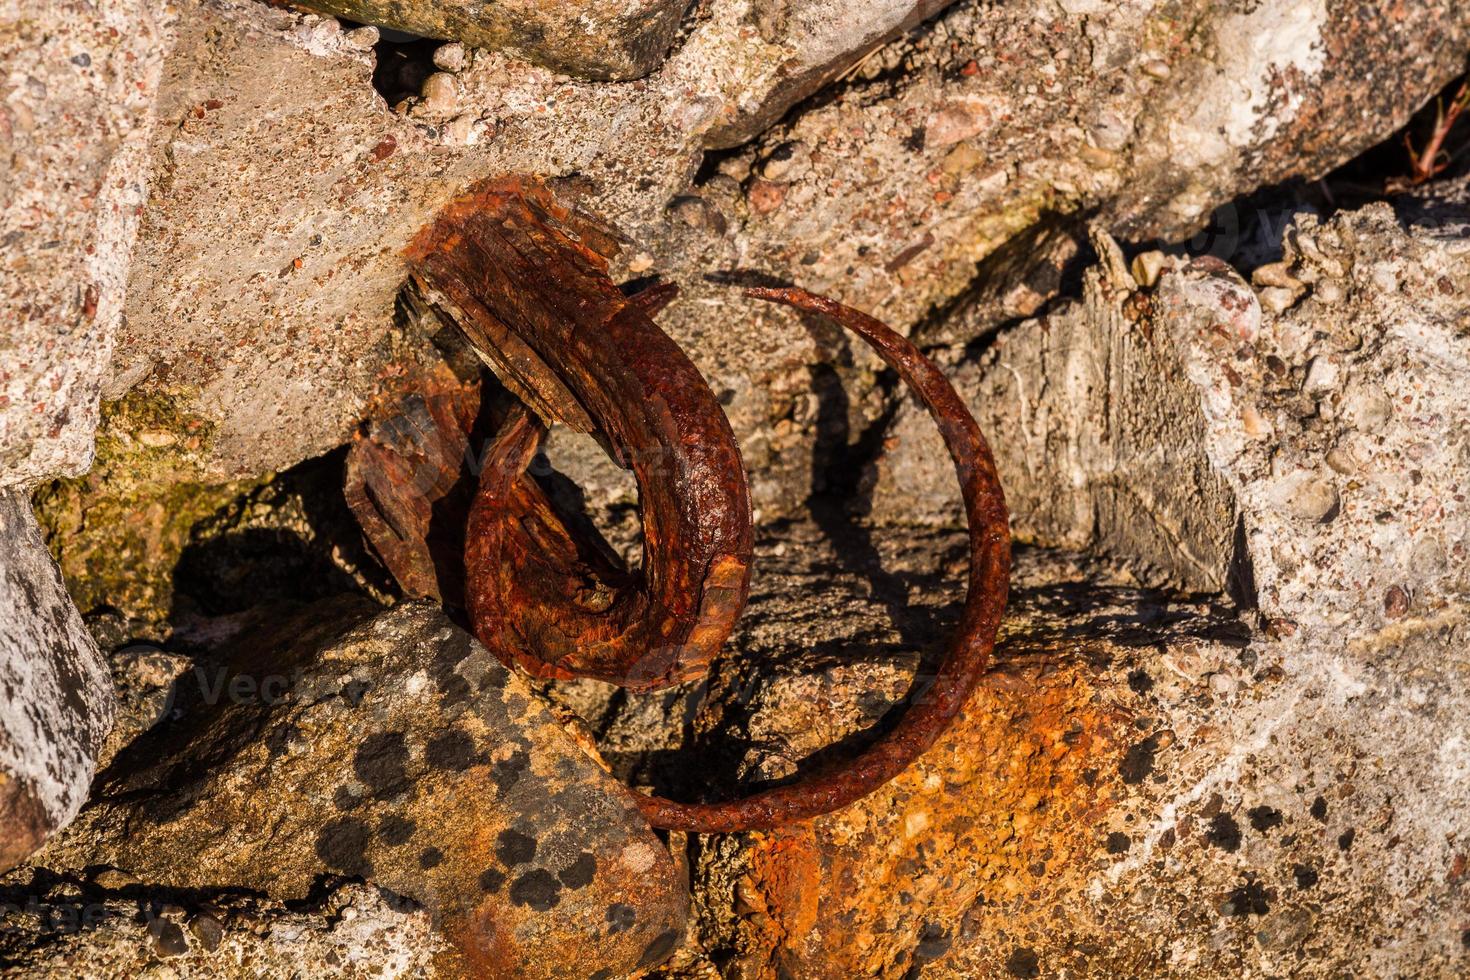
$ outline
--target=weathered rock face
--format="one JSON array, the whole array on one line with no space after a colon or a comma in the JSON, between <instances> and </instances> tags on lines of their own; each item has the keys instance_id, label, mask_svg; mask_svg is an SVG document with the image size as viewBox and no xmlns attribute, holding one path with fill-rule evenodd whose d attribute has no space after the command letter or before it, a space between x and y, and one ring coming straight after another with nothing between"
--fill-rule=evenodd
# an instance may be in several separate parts
<instances>
[{"instance_id":1,"label":"weathered rock face","mask_svg":"<svg viewBox=\"0 0 1470 980\"><path fill-rule=\"evenodd\" d=\"M1202 351L1184 365L1199 391L1210 434L1208 453L1230 481L1245 516L1245 538L1261 608L1281 629L1300 628L1314 633L1381 629L1404 617L1432 617L1470 593L1470 510L1464 498L1470 475L1470 399L1461 380L1470 372L1470 222L1461 219L1433 226L1403 225L1388 204L1376 204L1325 222L1302 216L1287 232L1285 262L1256 273L1266 314L1254 344L1230 353Z\"/></svg>"},{"instance_id":2,"label":"weathered rock face","mask_svg":"<svg viewBox=\"0 0 1470 980\"><path fill-rule=\"evenodd\" d=\"M1081 300L1040 321L1029 321L1000 335L981 358L960 362L952 376L986 431L992 432L1015 534L1023 540L1054 547L1083 548L1097 543L1131 560L1143 577L1199 591L1219 592L1227 586L1235 542L1236 502L1208 453L1200 394L1180 365L1197 337L1245 339L1240 330L1255 331L1260 312L1250 287L1220 263L1203 262L1165 277L1145 305L1134 301L1136 285L1126 268L1088 270ZM876 460L873 518L894 523L954 524L953 478L934 451L943 449L923 413L907 403L899 409L886 439L889 450ZM1238 316L1237 308L1254 311L1254 318Z\"/></svg>"},{"instance_id":3,"label":"weathered rock face","mask_svg":"<svg viewBox=\"0 0 1470 980\"><path fill-rule=\"evenodd\" d=\"M148 977L204 976L244 980L264 975L309 978L369 976L405 979L426 976L446 944L434 931L430 912L364 884L348 883L334 886L324 895L290 908L279 902L224 893L201 895L170 894L165 902L144 891L136 880L114 871L104 871L91 881L55 880L45 872L0 888L4 927L0 932L0 958L10 975L63 980L82 975L105 977Z\"/></svg>"},{"instance_id":4,"label":"weathered rock face","mask_svg":"<svg viewBox=\"0 0 1470 980\"><path fill-rule=\"evenodd\" d=\"M1386 203L1327 220L1303 214L1285 231L1285 260L1256 271L1259 293L1218 260L1167 261L1155 287L1141 288L1119 261L1089 274L1081 302L1003 333L981 358L957 366L955 377L987 431L1010 434L995 445L1017 532L1040 542L1078 547L1095 543L1130 561L1148 579L1211 592L1234 586L1283 626L1380 626L1416 607L1428 610L1465 593L1470 572L1470 516L1461 500L1469 451L1463 425L1470 408L1455 380L1468 370L1470 224L1453 211L1427 212L1412 204L1418 224L1403 224ZM949 475L940 471L928 421L906 405L887 437L891 449L878 463L874 511L882 519L951 521Z\"/></svg>"},{"instance_id":5,"label":"weathered rock face","mask_svg":"<svg viewBox=\"0 0 1470 980\"><path fill-rule=\"evenodd\" d=\"M772 58L778 66L763 97L737 106L733 117L716 125L705 137L706 145L718 148L733 147L759 136L796 103L813 93L870 54L880 44L934 16L953 4L954 0L777 0L751 4L747 16L766 43L774 47Z\"/></svg>"},{"instance_id":6,"label":"weathered rock face","mask_svg":"<svg viewBox=\"0 0 1470 980\"><path fill-rule=\"evenodd\" d=\"M374 617L371 603L343 599L280 617L267 629L242 627L227 668L201 664L181 681L174 707L183 717L155 729L122 752L102 776L81 823L39 859L53 868L108 864L145 878L152 888L243 888L280 898L302 898L321 875L361 876L427 908L449 947L437 960L438 975L561 977L611 976L659 963L682 939L687 894L665 850L622 788L579 749L524 685L433 607L408 604Z\"/></svg>"},{"instance_id":7,"label":"weathered rock face","mask_svg":"<svg viewBox=\"0 0 1470 980\"><path fill-rule=\"evenodd\" d=\"M14 866L75 815L85 799L97 753L113 722L114 694L107 668L66 592L56 566L47 552L25 495L0 494L0 622L5 624L0 633L0 871Z\"/></svg>"},{"instance_id":8,"label":"weathered rock face","mask_svg":"<svg viewBox=\"0 0 1470 980\"><path fill-rule=\"evenodd\" d=\"M808 490L810 449L821 417L807 402L813 379L849 357L846 347L776 311L757 311L702 276L732 268L792 278L910 327L969 286L978 261L1047 218L1094 208L1136 236L1179 235L1219 203L1267 180L1321 172L1394 126L1453 70L1470 26L1462 6L1422 0L1405 11L1417 26L1387 47L1373 34L1339 30L1360 4L1267 2L1249 17L1292 29L1260 32L1248 58L1232 47L1242 13L1221 5L962 4L872 56L830 92L744 148L701 166L706 146L787 105L789 80L813 65L837 64L873 42L866 31L806 31L830 5L792 5L767 25L736 0L711 4L659 71L627 86L570 81L493 52L452 59L421 97L390 113L371 91L371 32L341 32L336 22L228 0L194 0L165 72L151 157L157 176L131 275L126 328L107 388L113 397L138 384L182 394L184 412L211 421L204 468L210 479L259 474L341 443L383 388L404 382L393 362L405 348L390 316L403 273L399 249L446 201L477 179L504 172L546 173L629 236L622 274L662 273L686 286L686 297L660 319L720 391L754 472L756 504L770 514L792 510ZM895 26L928 8L882 3L874 23ZM1212 120L1179 117L1199 107L1238 113L1218 140ZM1373 124L1342 125L1343 105L1373 105ZM882 414L881 400L853 407L855 430ZM1026 288L1004 309L1030 313L1040 299ZM988 325L976 322L950 339L964 341ZM867 360L849 380L870 384Z\"/></svg>"},{"instance_id":9,"label":"weathered rock face","mask_svg":"<svg viewBox=\"0 0 1470 980\"><path fill-rule=\"evenodd\" d=\"M302 5L350 20L427 37L457 41L467 46L500 50L545 66L577 76L598 79L631 79L647 74L663 60L685 7L685 0L641 0L617 6L588 0L557 0L551 3L522 0L452 0L448 2L404 2L400 0L310 0Z\"/></svg>"},{"instance_id":10,"label":"weathered rock face","mask_svg":"<svg viewBox=\"0 0 1470 980\"><path fill-rule=\"evenodd\" d=\"M871 796L837 813L776 832L702 839L693 849L703 938L729 966L723 975L733 977L901 977L941 967L945 953L1003 925L1020 906L1039 909L1078 868L1087 866L1119 779L1118 766L1133 736L1134 711L1111 698L1096 665L1115 659L1128 643L1124 621L1140 595L1059 585L1035 592L1020 589L1002 653L959 720L915 766ZM746 748L739 765L749 779L785 777L824 746L854 742L908 689L918 663L914 647L937 631L913 608L892 629L875 598L834 600L833 583L800 559L775 560L783 591L763 594L752 612L766 629L743 651L751 663L714 701L720 707L706 716L711 741ZM934 534L895 548L891 537L879 542L886 572L924 596L924 611L941 617L942 599L958 599L951 563L964 553L960 539ZM1189 610L1178 633L1158 642L1213 645L1194 637L1210 620ZM1093 612L1091 632L1057 615L1056 606L1076 609L1086 602ZM841 611L814 623L800 612L812 603ZM827 638L816 653L805 652L814 632ZM820 540L802 546L824 553Z\"/></svg>"},{"instance_id":11,"label":"weathered rock face","mask_svg":"<svg viewBox=\"0 0 1470 980\"><path fill-rule=\"evenodd\" d=\"M38 4L8 4L0 12L0 63L6 67L0 86L0 340L5 362L0 369L0 488L27 486L48 478L79 473L90 465L100 386L108 369L123 304L130 257L152 167L146 149L158 81L173 14L148 0L131 0L103 5L57 0Z\"/></svg>"}]
</instances>

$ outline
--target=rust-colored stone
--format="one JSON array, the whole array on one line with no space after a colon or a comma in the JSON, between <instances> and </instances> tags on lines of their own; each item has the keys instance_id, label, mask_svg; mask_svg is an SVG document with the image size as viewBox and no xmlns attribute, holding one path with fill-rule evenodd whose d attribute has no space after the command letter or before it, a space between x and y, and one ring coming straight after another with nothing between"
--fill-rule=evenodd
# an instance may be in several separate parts
<instances>
[{"instance_id":1,"label":"rust-colored stone","mask_svg":"<svg viewBox=\"0 0 1470 980\"><path fill-rule=\"evenodd\" d=\"M823 980L853 977L899 978L979 936L1019 931L1022 919L1046 930L1046 910L1079 886L1095 858L1128 735L1128 715L1114 707L1083 659L1045 649L1013 653L983 679L952 727L908 769L862 802L814 820L732 839L727 847L706 852L697 876L713 900L732 890L743 913L723 922L719 943L734 950L737 975L755 977L790 975ZM966 976L937 963L935 975Z\"/></svg>"},{"instance_id":2,"label":"rust-colored stone","mask_svg":"<svg viewBox=\"0 0 1470 980\"><path fill-rule=\"evenodd\" d=\"M458 602L463 585L462 567L457 551L446 550L446 541L430 539L436 510L454 525L462 525L468 502L454 499L480 400L479 384L459 384L448 371L432 378L425 391L404 397L393 416L372 422L356 435L345 461L344 496L370 545L408 596Z\"/></svg>"}]
</instances>

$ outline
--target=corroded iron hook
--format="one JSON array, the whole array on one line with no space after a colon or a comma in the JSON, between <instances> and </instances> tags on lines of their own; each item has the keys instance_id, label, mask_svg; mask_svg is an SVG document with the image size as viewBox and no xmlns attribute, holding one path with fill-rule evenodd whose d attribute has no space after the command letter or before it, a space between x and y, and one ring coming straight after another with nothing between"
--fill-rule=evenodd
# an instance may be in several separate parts
<instances>
[{"instance_id":1,"label":"corroded iron hook","mask_svg":"<svg viewBox=\"0 0 1470 980\"><path fill-rule=\"evenodd\" d=\"M674 293L664 285L626 298L606 275L607 236L597 226L559 206L538 183L498 180L455 203L417 240L410 254L416 279L427 293L455 309L457 324L520 402L509 410L488 450L468 522L465 549L467 603L475 633L499 657L540 677L592 676L642 691L700 677L734 626L747 598L752 534L747 480L728 422L707 384L682 351L650 318ZM1010 545L1007 510L991 452L970 412L941 372L908 340L862 312L797 288L761 288L746 294L831 318L866 341L922 401L938 425L957 470L970 536L969 585L962 617L931 684L912 694L896 724L854 758L788 784L722 803L686 803L636 793L640 808L654 826L704 833L769 828L831 812L883 786L932 745L963 708L990 659L1009 587ZM641 569L628 569L602 544L570 526L527 470L552 420L597 436L613 459L632 469L639 483L646 558ZM369 513L368 536L386 524ZM418 511L378 503L380 513Z\"/></svg>"},{"instance_id":2,"label":"corroded iron hook","mask_svg":"<svg viewBox=\"0 0 1470 980\"><path fill-rule=\"evenodd\" d=\"M605 236L587 220L565 210L538 183L499 180L449 208L413 246L415 276L459 311L457 321L504 382L528 407L512 410L490 449L470 517L466 548L466 599L473 629L492 652L542 678L593 677L643 691L700 677L745 607L753 535L748 487L734 435L714 393L684 353L649 316L673 295L666 286L627 298L606 275ZM550 420L596 435L614 460L631 469L638 482L645 543L642 568L627 569L609 552L570 529L526 469Z\"/></svg>"}]
</instances>

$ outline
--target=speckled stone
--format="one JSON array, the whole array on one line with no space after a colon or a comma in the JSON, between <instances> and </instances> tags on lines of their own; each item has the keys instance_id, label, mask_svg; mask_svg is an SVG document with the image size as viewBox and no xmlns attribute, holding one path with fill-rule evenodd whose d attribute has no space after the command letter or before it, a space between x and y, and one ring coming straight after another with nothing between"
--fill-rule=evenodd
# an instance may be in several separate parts
<instances>
[{"instance_id":1,"label":"speckled stone","mask_svg":"<svg viewBox=\"0 0 1470 980\"><path fill-rule=\"evenodd\" d=\"M103 774L81 826L40 860L69 868L103 862L131 872L153 887L250 889L279 898L301 898L321 874L360 877L426 907L449 946L435 964L440 976L479 975L582 978L602 968L620 974L664 958L682 941L687 895L668 852L643 821L624 789L583 752L523 683L433 607L406 603L380 615L366 602L344 599L257 622L234 642L229 672L200 666L176 703L183 716L131 744Z\"/></svg>"},{"instance_id":2,"label":"speckled stone","mask_svg":"<svg viewBox=\"0 0 1470 980\"><path fill-rule=\"evenodd\" d=\"M1430 614L1465 594L1470 582L1470 509L1465 502L1470 453L1462 420L1470 416L1470 400L1457 380L1470 372L1464 325L1470 321L1470 223L1459 203L1435 208L1418 199L1342 212L1328 222L1303 214L1285 228L1283 261L1258 271L1256 288L1217 258L1167 259L1153 287L1139 287L1127 270L1089 269L1081 299L1002 333L982 356L957 363L952 372L986 432L1009 433L994 444L1017 534L1043 544L1108 549L1148 582L1245 595L1284 629L1377 629L1408 612ZM932 427L911 405L899 409L875 468L875 516L892 522L953 523L951 475L937 463ZM1288 288L1295 298L1281 310L1264 309L1259 294Z\"/></svg>"},{"instance_id":3,"label":"speckled stone","mask_svg":"<svg viewBox=\"0 0 1470 980\"><path fill-rule=\"evenodd\" d=\"M31 485L44 478L82 473L91 462L99 396L123 310L128 266L152 172L146 150L164 57L171 42L175 10L146 0L119 0L100 5L79 0L24 1L0 6L0 162L0 346L6 350L0 372L0 488Z\"/></svg>"},{"instance_id":4,"label":"speckled stone","mask_svg":"<svg viewBox=\"0 0 1470 980\"><path fill-rule=\"evenodd\" d=\"M58 569L47 551L26 495L0 493L0 632L0 872L21 861L77 812L85 799L97 754L114 720L115 696L106 665L65 589Z\"/></svg>"},{"instance_id":5,"label":"speckled stone","mask_svg":"<svg viewBox=\"0 0 1470 980\"><path fill-rule=\"evenodd\" d=\"M446 944L435 931L430 911L363 883L333 882L307 900L287 907L279 901L224 892L169 895L159 901L139 890L139 883L105 884L116 872L103 872L89 880L17 872L0 881L0 957L6 975L45 980L72 980L80 975L111 978L219 978L223 980L254 980L263 976L287 976L308 980L368 976L389 980L410 980L430 975Z\"/></svg>"}]
</instances>

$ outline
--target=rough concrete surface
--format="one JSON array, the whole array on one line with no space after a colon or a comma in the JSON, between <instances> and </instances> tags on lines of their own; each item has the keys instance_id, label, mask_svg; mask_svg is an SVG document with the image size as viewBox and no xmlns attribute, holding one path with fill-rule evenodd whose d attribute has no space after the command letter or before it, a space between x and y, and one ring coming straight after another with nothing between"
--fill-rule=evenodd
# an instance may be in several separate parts
<instances>
[{"instance_id":1,"label":"rough concrete surface","mask_svg":"<svg viewBox=\"0 0 1470 980\"><path fill-rule=\"evenodd\" d=\"M1141 288L1118 257L1086 275L1083 298L1042 319L1026 321L1002 333L984 354L955 366L954 375L985 430L1013 434L995 442L1017 533L1046 544L1098 545L1132 562L1141 578L1197 590L1232 588L1286 628L1377 628L1411 610L1429 611L1465 594L1470 570L1470 520L1465 507L1467 401L1457 381L1467 370L1469 224L1454 210L1428 211L1407 202L1405 218L1382 202L1328 220L1302 215L1284 230L1284 260L1256 270L1254 289L1218 259L1166 260L1155 284ZM954 521L944 504L949 488L929 421L907 404L884 437L890 448L877 463L873 510L880 519Z\"/></svg>"},{"instance_id":2,"label":"rough concrete surface","mask_svg":"<svg viewBox=\"0 0 1470 980\"><path fill-rule=\"evenodd\" d=\"M1463 976L1470 972L1470 518L1470 207L1465 178L1366 206L1331 196L1270 230L1238 267L1173 246L1228 201L1281 180L1317 177L1390 133L1465 64L1470 13L1450 0L1050 0L701 2L620 82L574 79L518 58L535 46L384 41L379 31L252 0L90 6L25 2L0 8L0 251L7 332L0 343L0 485L40 491L0 499L0 867L20 861L82 805L97 754L106 762L80 818L0 880L0 971L19 976L526 976L724 978ZM742 445L759 534L750 607L706 680L643 696L591 682L533 684L504 669L454 623L459 611L399 600L343 507L341 447L356 428L459 356L402 294L402 246L450 197L505 171L534 174L621 233L620 279L664 274L684 291L658 319L707 376ZM827 323L744 302L729 282L790 279L888 318L946 369L994 445L1019 542L1010 608L993 666L954 728L901 777L844 811L766 834L655 835L618 783L708 801L790 779L854 750L895 718L954 624L966 566L956 488L933 429L879 366ZM641 548L636 491L591 439L556 431L547 446L558 500L582 505L628 558Z\"/></svg>"},{"instance_id":3,"label":"rough concrete surface","mask_svg":"<svg viewBox=\"0 0 1470 980\"><path fill-rule=\"evenodd\" d=\"M101 384L108 372L124 302L134 241L153 166L146 148L174 12L148 0L126 0L99 5L78 0L48 0L39 4L9 0L0 6L0 325L0 488L27 486L61 475L75 475L90 466Z\"/></svg>"},{"instance_id":4,"label":"rough concrete surface","mask_svg":"<svg viewBox=\"0 0 1470 980\"><path fill-rule=\"evenodd\" d=\"M1134 237L1183 234L1215 205L1268 181L1320 173L1396 126L1455 69L1470 24L1460 6L1425 0L1383 12L1344 2L1253 4L1249 15L1215 3L959 5L873 55L753 143L720 158L703 155L723 129L787 104L788 68L871 46L871 31L803 34L804 6L769 25L738 0L700 7L685 38L649 78L631 83L578 82L483 49L451 60L426 93L391 111L371 85L373 31L342 31L336 21L234 0L189 0L160 83L147 161L154 180L128 279L127 317L105 392L115 398L141 382L184 394L183 408L215 425L202 465L212 479L259 474L337 445L395 377L392 299L404 275L398 251L444 202L477 179L511 170L549 175L629 236L624 274L663 273L691 288L662 320L729 400L730 415L756 469L777 469L789 446L810 446L800 402L811 373L842 354L782 313L755 310L702 276L733 268L796 279L910 327L968 287L980 259L1048 214L1098 209ZM799 504L790 472L757 488L757 504L776 512ZM1232 49L1242 15L1291 27L1261 32L1244 60ZM1179 115L1217 104L1231 91L1229 126ZM859 3L841 21L861 23ZM895 5L881 22L902 21Z\"/></svg>"},{"instance_id":5,"label":"rough concrete surface","mask_svg":"<svg viewBox=\"0 0 1470 980\"><path fill-rule=\"evenodd\" d=\"M576 76L605 80L635 78L646 74L662 61L675 35L685 0L639 0L615 5L591 0L490 0L454 0L431 3L405 3L400 0L309 0L300 6L332 14L353 22L456 42L468 47L497 49Z\"/></svg>"},{"instance_id":6,"label":"rough concrete surface","mask_svg":"<svg viewBox=\"0 0 1470 980\"><path fill-rule=\"evenodd\" d=\"M103 870L89 880L59 879L41 872L0 889L0 907L6 911L6 929L0 932L0 976L70 980L79 976L149 978L153 980L198 977L241 979L265 977L334 978L379 977L394 980L425 976L445 944L432 928L429 911L367 885L335 882L305 903L289 908L278 902L226 893L162 896L139 887L137 880L114 870Z\"/></svg>"},{"instance_id":7,"label":"rough concrete surface","mask_svg":"<svg viewBox=\"0 0 1470 980\"><path fill-rule=\"evenodd\" d=\"M1465 603L1375 631L1269 639L1221 604L1142 590L1096 566L1023 550L997 663L956 728L895 783L845 811L776 833L699 838L689 844L703 953L669 975L694 976L703 961L728 977L922 976L1459 976L1465 971L1466 778ZM932 648L957 595L964 540L956 532L883 532L832 539L800 529L765 540L747 625L694 728L726 752L725 779L787 776L811 752L873 724L912 678L918 649ZM867 561L843 554L856 540L873 548Z\"/></svg>"}]
</instances>

